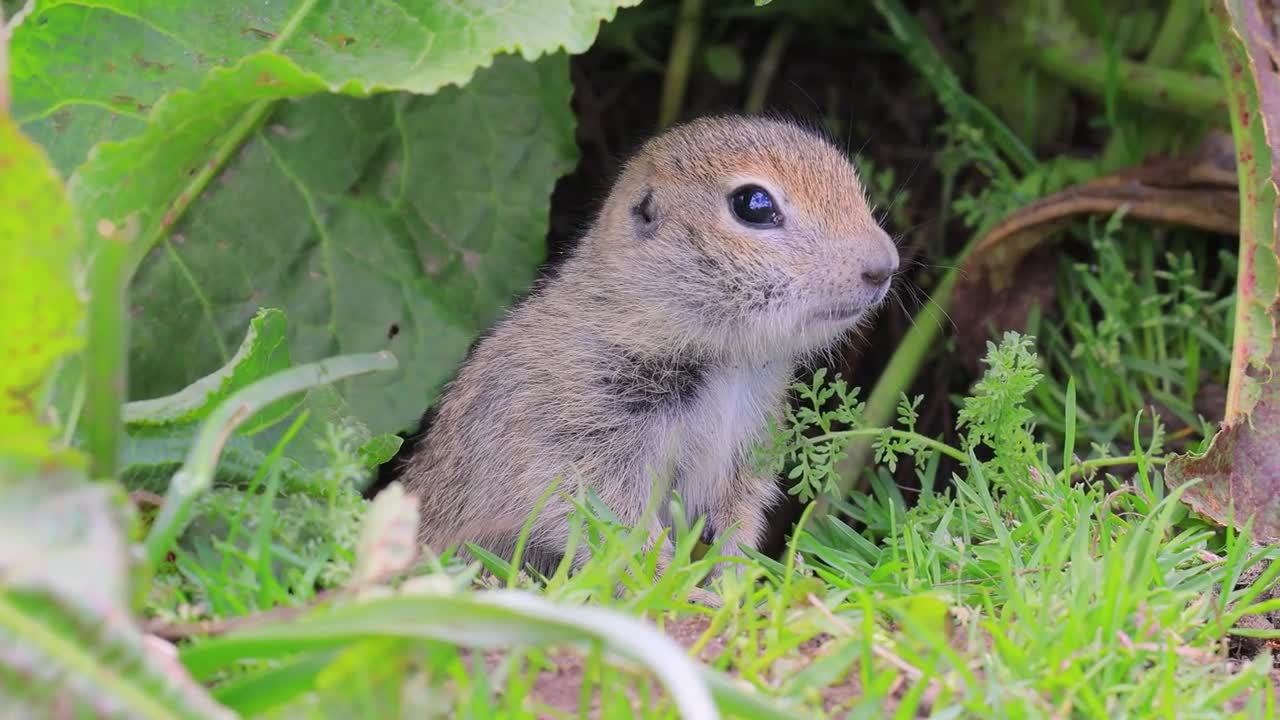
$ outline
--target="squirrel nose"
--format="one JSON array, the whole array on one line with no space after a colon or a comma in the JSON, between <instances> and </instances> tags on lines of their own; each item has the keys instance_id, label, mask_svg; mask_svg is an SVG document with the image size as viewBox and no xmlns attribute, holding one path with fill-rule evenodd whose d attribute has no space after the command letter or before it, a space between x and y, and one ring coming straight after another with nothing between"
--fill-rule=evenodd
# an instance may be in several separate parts
<instances>
[{"instance_id":1,"label":"squirrel nose","mask_svg":"<svg viewBox=\"0 0 1280 720\"><path fill-rule=\"evenodd\" d=\"M886 284L897 270L896 263L877 266L867 269L862 274L863 280L870 285L877 288Z\"/></svg>"}]
</instances>

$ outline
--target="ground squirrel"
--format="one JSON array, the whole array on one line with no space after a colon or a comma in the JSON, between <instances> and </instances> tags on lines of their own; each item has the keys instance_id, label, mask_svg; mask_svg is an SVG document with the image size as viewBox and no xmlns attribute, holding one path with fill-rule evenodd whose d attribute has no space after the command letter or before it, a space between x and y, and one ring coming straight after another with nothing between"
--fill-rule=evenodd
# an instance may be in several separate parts
<instances>
[{"instance_id":1,"label":"ground squirrel","mask_svg":"<svg viewBox=\"0 0 1280 720\"><path fill-rule=\"evenodd\" d=\"M691 519L703 515L711 538L734 532L721 548L730 556L761 541L767 508L781 496L774 478L755 473L748 461L753 443L765 439L769 416L781 413L795 369L809 355L825 350L858 326L885 297L898 266L898 249L874 218L854 167L839 148L815 131L784 119L724 116L699 119L670 129L647 142L625 166L592 224L569 257L473 347L462 368L424 420L425 434L396 460L395 476L421 501L421 539L436 552L466 540L509 558L524 522L553 479L570 495L579 482L593 488L624 524L636 525L644 516L655 478L678 490ZM535 520L524 558L546 574L565 553L572 504L554 495ZM663 502L648 529L655 535L670 522Z\"/></svg>"}]
</instances>

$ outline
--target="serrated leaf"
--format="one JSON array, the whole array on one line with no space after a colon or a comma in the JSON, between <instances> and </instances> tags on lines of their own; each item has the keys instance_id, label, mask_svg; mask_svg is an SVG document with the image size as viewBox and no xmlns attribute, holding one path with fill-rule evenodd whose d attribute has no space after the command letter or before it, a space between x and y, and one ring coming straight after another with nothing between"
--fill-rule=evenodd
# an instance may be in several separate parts
<instances>
[{"instance_id":1,"label":"serrated leaf","mask_svg":"<svg viewBox=\"0 0 1280 720\"><path fill-rule=\"evenodd\" d=\"M41 421L42 391L57 362L82 347L81 323L84 308L73 283L75 256L80 249L79 230L59 180L41 149L27 138L0 107L0 328L0 460L12 463L35 463L53 456L53 430Z\"/></svg>"},{"instance_id":2,"label":"serrated leaf","mask_svg":"<svg viewBox=\"0 0 1280 720\"><path fill-rule=\"evenodd\" d=\"M186 461L202 422L221 404L241 389L292 366L287 342L288 322L279 309L261 309L254 318L235 356L225 366L170 396L131 403L125 407L126 429L121 477L128 488L163 493L173 475ZM398 436L374 435L353 413L348 404L327 384L269 404L223 441L215 478L218 485L246 486L258 472L268 455L297 419L304 423L293 431L293 439L275 465L285 492L316 490L316 477L330 462L331 431L336 428L352 443L363 467L370 471L393 456L402 441Z\"/></svg>"},{"instance_id":3,"label":"serrated leaf","mask_svg":"<svg viewBox=\"0 0 1280 720\"><path fill-rule=\"evenodd\" d=\"M190 214L180 233L150 256L135 278L130 388L138 396L165 394L224 363L253 311L264 305L282 308L290 319L288 344L296 361L304 362L342 353L392 349L401 361L401 370L338 385L339 393L374 433L396 432L412 426L463 357L473 338L494 320L512 296L529 286L543 257L549 197L557 177L569 170L575 155L566 57L558 55L530 64L508 57L499 59L463 89L450 88L432 97L389 96L363 101L328 96L288 105L254 138Z\"/></svg>"},{"instance_id":4,"label":"serrated leaf","mask_svg":"<svg viewBox=\"0 0 1280 720\"><path fill-rule=\"evenodd\" d=\"M170 479L185 461L193 443L195 427L184 426L176 429L146 430L134 430L126 435L122 451L121 482L131 490L143 490L161 494L167 489ZM221 452L217 474L217 484L242 487L247 486L268 457L251 438L236 434L228 439ZM289 457L281 457L277 469L282 475L282 487L288 490L302 490L308 486L308 474L305 468Z\"/></svg>"},{"instance_id":5,"label":"serrated leaf","mask_svg":"<svg viewBox=\"0 0 1280 720\"><path fill-rule=\"evenodd\" d=\"M1280 370L1280 206L1277 185L1280 180L1280 75L1276 33L1271 19L1254 0L1216 0L1209 5L1214 34L1223 53L1240 188L1240 242L1235 335L1224 423L1204 455L1173 458L1165 471L1172 486L1199 479L1205 482L1187 488L1183 498L1191 507L1223 524L1240 525L1251 518L1258 541L1268 543L1280 540Z\"/></svg>"},{"instance_id":6,"label":"serrated leaf","mask_svg":"<svg viewBox=\"0 0 1280 720\"><path fill-rule=\"evenodd\" d=\"M253 318L239 348L224 366L171 395L128 403L123 409L124 420L133 428L194 423L204 418L220 403L236 391L267 375L290 366L289 350L285 340L286 324L284 313L276 309L261 309ZM272 424L291 409L287 403L267 409L255 419L258 425Z\"/></svg>"},{"instance_id":7,"label":"serrated leaf","mask_svg":"<svg viewBox=\"0 0 1280 720\"><path fill-rule=\"evenodd\" d=\"M102 194L92 206L116 218L138 209L157 221L187 183L187 168L202 167L209 149L260 102L325 93L360 95L399 90L428 95L448 85L464 85L497 54L517 51L528 61L561 49L577 54L589 48L600 22L612 18L617 8L638 4L639 0L551 0L540 3L416 0L344 4L317 1L208 3L195 1L108 0L91 4L46 0L18 27L13 39L14 113L21 123L34 126L37 139L51 149L64 173L80 165L98 141L109 140L81 175L88 198ZM112 187L127 175L139 181L132 187Z\"/></svg>"}]
</instances>

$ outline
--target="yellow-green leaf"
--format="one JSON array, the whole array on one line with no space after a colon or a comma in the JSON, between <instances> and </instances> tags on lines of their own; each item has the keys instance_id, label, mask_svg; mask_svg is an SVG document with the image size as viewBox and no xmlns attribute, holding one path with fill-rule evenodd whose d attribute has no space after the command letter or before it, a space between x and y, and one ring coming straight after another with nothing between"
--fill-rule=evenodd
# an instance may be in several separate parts
<instances>
[{"instance_id":1,"label":"yellow-green leaf","mask_svg":"<svg viewBox=\"0 0 1280 720\"><path fill-rule=\"evenodd\" d=\"M80 236L61 182L43 151L22 133L7 114L0 114L0 329L0 450L0 461L27 463L44 461L55 454L53 429L42 417L43 396L49 375L60 359L80 348L82 341L80 323L84 307L72 281Z\"/></svg>"}]
</instances>

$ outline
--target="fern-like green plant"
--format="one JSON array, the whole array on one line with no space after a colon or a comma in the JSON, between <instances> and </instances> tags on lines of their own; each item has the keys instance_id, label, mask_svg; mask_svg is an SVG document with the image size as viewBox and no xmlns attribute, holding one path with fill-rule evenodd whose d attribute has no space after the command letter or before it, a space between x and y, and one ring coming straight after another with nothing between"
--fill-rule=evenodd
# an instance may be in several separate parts
<instances>
[{"instance_id":1,"label":"fern-like green plant","mask_svg":"<svg viewBox=\"0 0 1280 720\"><path fill-rule=\"evenodd\" d=\"M998 470L994 477L1011 481L1028 477L1032 469L1042 463L1043 445L1032 436L1034 415L1026 405L1030 394L1043 378L1035 351L1033 338L1007 331L999 345L988 342L988 353L983 361L987 369L964 401L957 418L956 428L963 432L963 445L966 452L972 452L983 445L991 449L993 457L991 462Z\"/></svg>"},{"instance_id":2,"label":"fern-like green plant","mask_svg":"<svg viewBox=\"0 0 1280 720\"><path fill-rule=\"evenodd\" d=\"M993 454L998 478L1023 477L1042 464L1044 446L1034 438L1034 415L1027 406L1027 399L1042 378L1032 337L1007 332L999 345L990 342L984 363L988 366L958 414L956 427L962 433L963 447L957 448L917 432L916 425L923 396L899 398L896 426L871 427L864 416L866 404L859 399L859 388L852 388L838 375L828 382L826 369L818 369L809 383L797 382L792 387L800 403L786 412L784 422L772 429L769 443L758 452L758 465L764 472L785 473L790 483L789 492L804 501L838 492L836 465L844 458L845 440L854 436L872 437L876 463L896 472L900 458L909 457L921 468L938 452L966 464L972 453L987 447Z\"/></svg>"}]
</instances>

